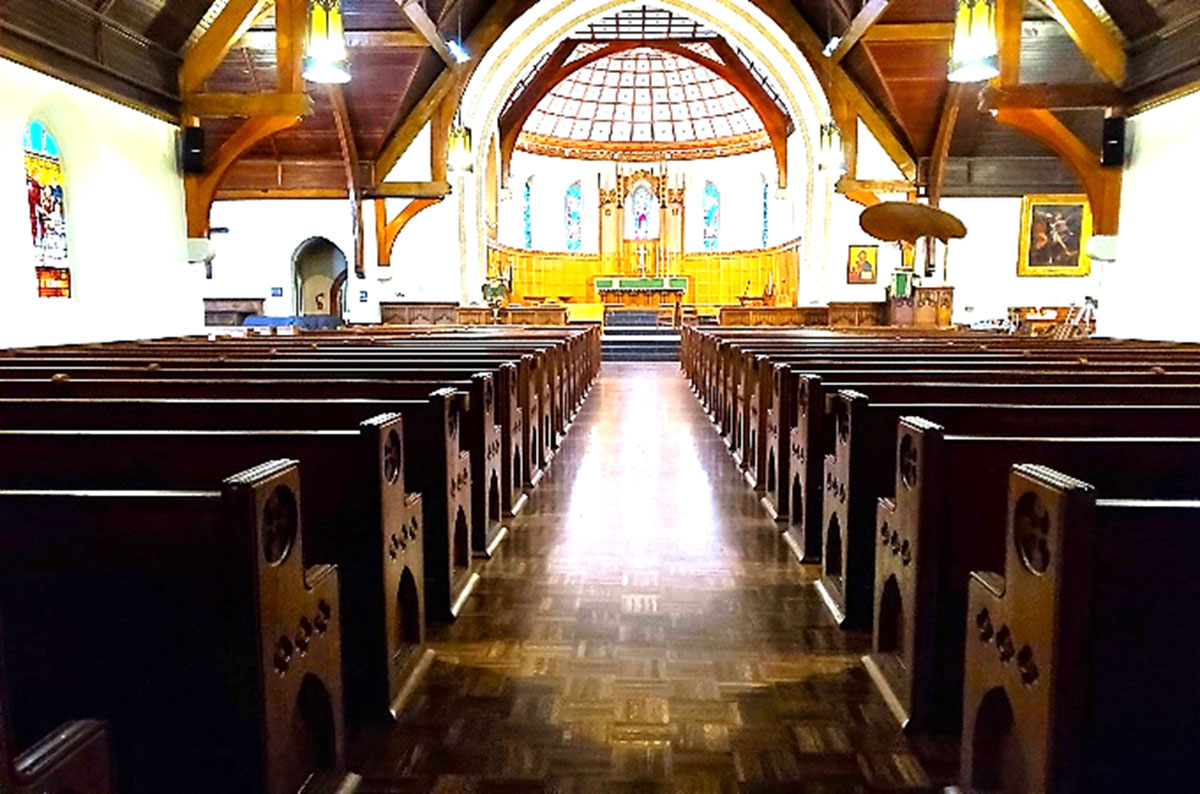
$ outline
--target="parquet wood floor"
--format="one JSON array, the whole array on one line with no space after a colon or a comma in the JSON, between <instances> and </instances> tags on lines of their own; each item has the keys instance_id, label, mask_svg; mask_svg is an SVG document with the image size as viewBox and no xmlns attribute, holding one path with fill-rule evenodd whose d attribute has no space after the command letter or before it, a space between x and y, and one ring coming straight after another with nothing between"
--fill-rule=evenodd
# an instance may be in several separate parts
<instances>
[{"instance_id":1,"label":"parquet wood floor","mask_svg":"<svg viewBox=\"0 0 1200 794\"><path fill-rule=\"evenodd\" d=\"M511 527L510 538L483 571L483 580L460 618L430 637L438 657L394 728L356 741L356 764L373 792L559 792L566 794L633 792L838 792L923 790L952 777L956 761L946 743L918 746L899 730L859 663L869 638L840 631L825 615L812 584L817 571L798 565L742 478L674 363L608 363L542 483Z\"/></svg>"}]
</instances>

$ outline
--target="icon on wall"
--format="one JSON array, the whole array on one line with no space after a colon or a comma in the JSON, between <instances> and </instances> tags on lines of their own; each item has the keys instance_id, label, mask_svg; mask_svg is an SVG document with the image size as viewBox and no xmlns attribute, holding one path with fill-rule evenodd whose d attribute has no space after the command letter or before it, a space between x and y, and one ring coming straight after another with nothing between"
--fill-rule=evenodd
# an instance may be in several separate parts
<instances>
[{"instance_id":1,"label":"icon on wall","mask_svg":"<svg viewBox=\"0 0 1200 794\"><path fill-rule=\"evenodd\" d=\"M359 301L363 303L368 302L368 293L365 289L359 292Z\"/></svg>"},{"instance_id":2,"label":"icon on wall","mask_svg":"<svg viewBox=\"0 0 1200 794\"><path fill-rule=\"evenodd\" d=\"M271 297L283 297L283 287L271 287Z\"/></svg>"},{"instance_id":3,"label":"icon on wall","mask_svg":"<svg viewBox=\"0 0 1200 794\"><path fill-rule=\"evenodd\" d=\"M849 246L847 284L874 284L877 280L877 270L878 246Z\"/></svg>"}]
</instances>

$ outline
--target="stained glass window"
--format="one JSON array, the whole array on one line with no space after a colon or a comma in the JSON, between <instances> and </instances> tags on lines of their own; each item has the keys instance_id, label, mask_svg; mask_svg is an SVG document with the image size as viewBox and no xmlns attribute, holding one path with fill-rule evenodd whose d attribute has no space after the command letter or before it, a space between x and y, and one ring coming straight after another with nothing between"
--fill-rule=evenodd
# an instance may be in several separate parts
<instances>
[{"instance_id":1,"label":"stained glass window","mask_svg":"<svg viewBox=\"0 0 1200 794\"><path fill-rule=\"evenodd\" d=\"M762 220L761 243L763 248L768 248L769 228L769 183L764 176L762 188Z\"/></svg>"},{"instance_id":2,"label":"stained glass window","mask_svg":"<svg viewBox=\"0 0 1200 794\"><path fill-rule=\"evenodd\" d=\"M720 223L720 193L716 185L709 180L705 186L703 198L703 234L704 250L713 251L717 250L719 237Z\"/></svg>"},{"instance_id":3,"label":"stained glass window","mask_svg":"<svg viewBox=\"0 0 1200 794\"><path fill-rule=\"evenodd\" d=\"M533 178L531 177L526 180L524 187L523 206L524 246L526 250L531 250L533 246L532 221L532 186Z\"/></svg>"},{"instance_id":4,"label":"stained glass window","mask_svg":"<svg viewBox=\"0 0 1200 794\"><path fill-rule=\"evenodd\" d=\"M644 185L640 185L634 191L631 198L634 228L634 239L644 240L650 238L651 232L651 213L655 210L653 196L649 188Z\"/></svg>"},{"instance_id":5,"label":"stained glass window","mask_svg":"<svg viewBox=\"0 0 1200 794\"><path fill-rule=\"evenodd\" d=\"M566 247L569 252L579 252L582 244L582 218L583 202L582 185L580 181L576 181L567 188L565 199L565 209Z\"/></svg>"},{"instance_id":6,"label":"stained glass window","mask_svg":"<svg viewBox=\"0 0 1200 794\"><path fill-rule=\"evenodd\" d=\"M70 297L70 277L68 268L64 183L61 155L56 139L41 121L33 120L26 128L23 144L31 235L34 251L35 266L39 284L39 297Z\"/></svg>"}]
</instances>

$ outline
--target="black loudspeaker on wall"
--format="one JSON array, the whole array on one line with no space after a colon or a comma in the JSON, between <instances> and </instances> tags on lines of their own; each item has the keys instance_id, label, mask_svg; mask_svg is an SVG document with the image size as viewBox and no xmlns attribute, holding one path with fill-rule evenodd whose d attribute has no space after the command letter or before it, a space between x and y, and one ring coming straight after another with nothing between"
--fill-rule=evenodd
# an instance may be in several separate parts
<instances>
[{"instance_id":1,"label":"black loudspeaker on wall","mask_svg":"<svg viewBox=\"0 0 1200 794\"><path fill-rule=\"evenodd\" d=\"M1106 166L1123 166L1124 162L1126 118L1119 116L1104 118L1103 129L1103 135L1101 155L1101 165Z\"/></svg>"},{"instance_id":2,"label":"black loudspeaker on wall","mask_svg":"<svg viewBox=\"0 0 1200 794\"><path fill-rule=\"evenodd\" d=\"M183 172L187 174L199 174L204 172L205 166L205 134L203 129L199 127L183 127L181 138L181 153L180 160Z\"/></svg>"}]
</instances>

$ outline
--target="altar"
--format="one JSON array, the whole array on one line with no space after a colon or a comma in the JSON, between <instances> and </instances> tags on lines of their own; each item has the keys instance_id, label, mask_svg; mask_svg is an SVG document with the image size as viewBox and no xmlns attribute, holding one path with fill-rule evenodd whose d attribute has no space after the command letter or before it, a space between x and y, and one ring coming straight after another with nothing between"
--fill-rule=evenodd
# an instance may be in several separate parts
<instances>
[{"instance_id":1,"label":"altar","mask_svg":"<svg viewBox=\"0 0 1200 794\"><path fill-rule=\"evenodd\" d=\"M615 304L634 306L657 307L665 303L673 305L681 302L689 287L688 278L679 276L669 277L636 277L602 276L594 278L594 288L602 303L606 305Z\"/></svg>"}]
</instances>

